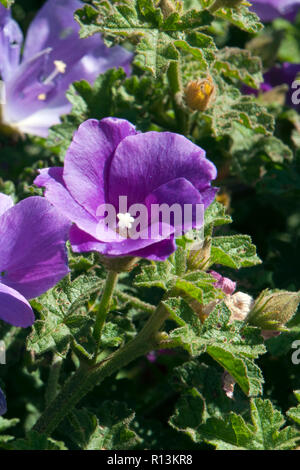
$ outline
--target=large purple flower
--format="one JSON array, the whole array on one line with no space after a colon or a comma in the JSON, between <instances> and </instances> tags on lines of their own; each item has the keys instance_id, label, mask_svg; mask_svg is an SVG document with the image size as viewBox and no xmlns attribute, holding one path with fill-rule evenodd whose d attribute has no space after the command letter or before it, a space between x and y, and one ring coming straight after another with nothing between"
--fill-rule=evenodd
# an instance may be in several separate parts
<instances>
[{"instance_id":1,"label":"large purple flower","mask_svg":"<svg viewBox=\"0 0 300 470\"><path fill-rule=\"evenodd\" d=\"M19 327L28 327L34 322L33 312L28 300L42 294L64 277L69 272L65 243L68 238L70 222L53 207L48 201L40 197L31 197L20 202L14 206L10 197L0 193L0 233L1 237L0 258L0 319Z\"/></svg>"},{"instance_id":2,"label":"large purple flower","mask_svg":"<svg viewBox=\"0 0 300 470\"><path fill-rule=\"evenodd\" d=\"M213 201L217 189L211 186L211 181L216 178L216 168L205 156L205 151L181 135L168 132L156 132L138 133L133 125L124 119L106 118L100 121L91 119L83 123L75 134L65 157L64 168L52 168L41 170L34 183L46 187L46 198L67 217L74 223L70 233L70 239L74 252L97 251L106 256L114 257L135 256L156 260L162 260L169 256L176 248L174 238L183 231L182 223L175 218L167 222L149 216L138 240L120 233L117 240L114 229L108 230L104 223L104 215L98 208L108 204L114 208L119 220L119 225L116 230L126 227L130 229L131 225L135 223L136 214L120 207L120 198L127 197L127 207L134 207L136 203L144 206L150 215L152 207L163 204L169 207L176 203L182 209L186 203L192 207L190 219L184 225L184 229L196 228L204 222L195 216L195 208L201 205L205 208ZM149 226L152 230L149 236ZM157 236L153 237L153 231Z\"/></svg>"},{"instance_id":3,"label":"large purple flower","mask_svg":"<svg viewBox=\"0 0 300 470\"><path fill-rule=\"evenodd\" d=\"M6 400L4 394L1 389L0 387L0 416L7 412L7 407Z\"/></svg>"},{"instance_id":4,"label":"large purple flower","mask_svg":"<svg viewBox=\"0 0 300 470\"><path fill-rule=\"evenodd\" d=\"M293 22L297 14L300 9L300 0L251 0L252 7L251 8L260 18L262 21L267 22L273 21L274 19L279 17L283 17Z\"/></svg>"},{"instance_id":5,"label":"large purple flower","mask_svg":"<svg viewBox=\"0 0 300 470\"><path fill-rule=\"evenodd\" d=\"M21 52L23 41L23 35L18 25L11 17L10 13L0 3L0 74L6 86L6 102L2 110L2 121L22 132L43 136L47 136L49 127L59 122L59 117L70 111L71 105L65 97L65 93L71 83L77 80L85 79L92 83L98 75L110 68L123 66L126 72L129 72L132 55L121 47L107 48L99 35L84 39L79 39L79 26L74 19L74 11L81 7L82 3L78 0L48 0L38 13L28 30L22 56Z\"/></svg>"}]
</instances>

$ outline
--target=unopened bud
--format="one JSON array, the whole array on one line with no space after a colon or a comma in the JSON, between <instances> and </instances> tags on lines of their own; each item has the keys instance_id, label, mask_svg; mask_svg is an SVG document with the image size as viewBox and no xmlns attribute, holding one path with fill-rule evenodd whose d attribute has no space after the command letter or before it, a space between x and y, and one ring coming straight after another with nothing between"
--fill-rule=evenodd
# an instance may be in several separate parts
<instances>
[{"instance_id":1,"label":"unopened bud","mask_svg":"<svg viewBox=\"0 0 300 470\"><path fill-rule=\"evenodd\" d=\"M216 94L216 87L210 75L203 79L199 79L194 81L190 81L186 86L184 95L186 104L189 108L193 110L204 111L208 109L215 98Z\"/></svg>"},{"instance_id":2,"label":"unopened bud","mask_svg":"<svg viewBox=\"0 0 300 470\"><path fill-rule=\"evenodd\" d=\"M190 250L187 261L187 263L189 270L196 270L200 269L204 270L208 268L209 267L209 263L211 251L211 244L212 242L211 237L207 237L204 242L202 247L198 250Z\"/></svg>"},{"instance_id":3,"label":"unopened bud","mask_svg":"<svg viewBox=\"0 0 300 470\"><path fill-rule=\"evenodd\" d=\"M247 322L264 330L272 330L283 331L287 328L284 327L287 322L293 317L297 310L300 300L300 292L293 292L276 290L274 291L268 289L263 291L257 299L247 318Z\"/></svg>"}]
</instances>

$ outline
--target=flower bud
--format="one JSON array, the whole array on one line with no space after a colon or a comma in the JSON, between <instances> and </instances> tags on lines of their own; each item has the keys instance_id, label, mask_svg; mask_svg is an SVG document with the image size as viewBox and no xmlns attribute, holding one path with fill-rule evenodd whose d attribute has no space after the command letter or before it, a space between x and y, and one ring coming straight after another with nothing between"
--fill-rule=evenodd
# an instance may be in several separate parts
<instances>
[{"instance_id":1,"label":"flower bud","mask_svg":"<svg viewBox=\"0 0 300 470\"><path fill-rule=\"evenodd\" d=\"M247 322L264 330L273 330L282 331L286 330L285 325L294 315L300 302L300 292L293 292L276 290L274 291L266 289L260 295L257 299L247 318Z\"/></svg>"},{"instance_id":2,"label":"flower bud","mask_svg":"<svg viewBox=\"0 0 300 470\"><path fill-rule=\"evenodd\" d=\"M188 256L187 263L189 270L191 270L206 269L209 265L210 256L211 250L211 244L212 242L211 237L207 237L204 242L202 248L201 248L197 250L190 250Z\"/></svg>"},{"instance_id":3,"label":"flower bud","mask_svg":"<svg viewBox=\"0 0 300 470\"><path fill-rule=\"evenodd\" d=\"M216 87L211 77L209 75L204 79L199 79L194 81L190 81L186 86L184 95L185 101L188 107L193 110L204 111L208 109L215 98L216 94Z\"/></svg>"}]
</instances>

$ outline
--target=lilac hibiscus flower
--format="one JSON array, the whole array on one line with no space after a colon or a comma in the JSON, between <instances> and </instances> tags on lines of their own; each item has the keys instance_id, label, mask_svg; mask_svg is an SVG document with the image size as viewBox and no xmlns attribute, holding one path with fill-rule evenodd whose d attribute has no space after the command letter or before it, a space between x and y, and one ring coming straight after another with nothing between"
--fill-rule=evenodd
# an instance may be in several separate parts
<instances>
[{"instance_id":1,"label":"lilac hibiscus flower","mask_svg":"<svg viewBox=\"0 0 300 470\"><path fill-rule=\"evenodd\" d=\"M251 0L252 7L251 8L260 18L262 21L267 22L273 21L274 19L279 17L283 17L290 21L294 21L297 14L300 9L300 0Z\"/></svg>"},{"instance_id":2,"label":"lilac hibiscus flower","mask_svg":"<svg viewBox=\"0 0 300 470\"><path fill-rule=\"evenodd\" d=\"M0 416L6 413L7 410L7 406L6 401L4 394L1 389L0 387Z\"/></svg>"},{"instance_id":3,"label":"lilac hibiscus flower","mask_svg":"<svg viewBox=\"0 0 300 470\"><path fill-rule=\"evenodd\" d=\"M74 12L83 5L79 0L48 0L38 13L29 28L23 49L23 35L17 23L11 17L11 13L0 4L0 73L6 89L6 102L0 114L3 124L10 126L22 133L29 133L41 136L47 136L49 127L59 122L59 117L70 111L71 105L65 97L65 93L71 83L77 80L84 79L92 83L99 74L113 67L123 67L128 74L132 55L121 47L107 48L99 35L84 39L79 39L79 26L74 19Z\"/></svg>"},{"instance_id":4,"label":"lilac hibiscus flower","mask_svg":"<svg viewBox=\"0 0 300 470\"><path fill-rule=\"evenodd\" d=\"M0 319L17 327L28 327L34 322L34 315L28 300L40 295L53 286L69 272L67 254L65 244L68 238L70 222L55 209L48 201L40 197L31 197L20 202L14 206L10 197L0 193L0 232L2 241L0 251Z\"/></svg>"},{"instance_id":5,"label":"lilac hibiscus flower","mask_svg":"<svg viewBox=\"0 0 300 470\"><path fill-rule=\"evenodd\" d=\"M163 260L176 250L175 235L182 232L182 225L176 220L169 223L148 217L143 233L136 239L122 234L116 240L116 231L105 229L103 215L98 208L108 204L113 207L119 220L116 230L126 228L130 229L135 222L134 213L120 207L120 199L125 197L129 208L138 204L146 208L149 216L153 205L165 204L169 207L176 203L181 209L187 203L194 209L198 204L205 208L213 201L217 189L211 186L211 181L216 178L216 168L205 156L205 151L181 135L168 132L156 132L138 133L133 125L126 120L114 118L106 118L99 121L92 119L83 123L75 134L65 157L64 168L52 168L40 170L40 175L35 179L35 184L46 187L45 197L74 223L70 232L70 241L75 252L96 251L108 257L137 256L154 260ZM198 228L193 209L191 219L184 229ZM149 235L149 227L157 229L155 238Z\"/></svg>"}]
</instances>

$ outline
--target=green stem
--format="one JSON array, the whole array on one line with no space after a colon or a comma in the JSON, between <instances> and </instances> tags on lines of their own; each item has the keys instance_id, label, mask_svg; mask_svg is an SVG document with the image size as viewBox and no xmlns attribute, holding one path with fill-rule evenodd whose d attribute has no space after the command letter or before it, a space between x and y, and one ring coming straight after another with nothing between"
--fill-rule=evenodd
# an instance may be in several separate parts
<instances>
[{"instance_id":1,"label":"green stem","mask_svg":"<svg viewBox=\"0 0 300 470\"><path fill-rule=\"evenodd\" d=\"M58 389L59 385L59 380L60 372L63 360L61 356L54 354L53 357L51 368L50 368L48 381L45 396L45 400L47 406L53 399L54 399L57 394Z\"/></svg>"},{"instance_id":2,"label":"green stem","mask_svg":"<svg viewBox=\"0 0 300 470\"><path fill-rule=\"evenodd\" d=\"M96 342L96 346L95 353L94 357L96 358L99 351L101 339L102 330L108 313L114 289L117 283L118 277L118 273L113 271L109 271L107 277L104 288L101 298L100 303L97 314L93 334L94 338Z\"/></svg>"},{"instance_id":3,"label":"green stem","mask_svg":"<svg viewBox=\"0 0 300 470\"><path fill-rule=\"evenodd\" d=\"M211 14L213 14L218 10L223 7L224 7L223 1L221 0L215 0L214 2L208 9Z\"/></svg>"},{"instance_id":4,"label":"green stem","mask_svg":"<svg viewBox=\"0 0 300 470\"><path fill-rule=\"evenodd\" d=\"M178 127L181 133L186 134L188 133L188 128L187 130L188 122L187 115L181 104L182 96L182 86L180 69L180 65L179 61L175 61L170 63L167 73L169 84L170 90L172 95L173 105Z\"/></svg>"},{"instance_id":5,"label":"green stem","mask_svg":"<svg viewBox=\"0 0 300 470\"><path fill-rule=\"evenodd\" d=\"M103 361L93 366L83 363L70 379L66 383L58 396L50 404L39 419L34 427L35 431L49 435L54 431L64 417L69 414L77 403L92 389L106 378L119 370L137 358L147 353L152 350L160 347L157 338L157 333L167 318L169 313L161 303L148 320L144 327L136 337Z\"/></svg>"},{"instance_id":6,"label":"green stem","mask_svg":"<svg viewBox=\"0 0 300 470\"><path fill-rule=\"evenodd\" d=\"M117 290L116 292L115 290L115 296L121 300L123 301L127 301L133 306L148 313L152 313L155 311L156 307L148 303L144 302L139 299L124 292L122 292Z\"/></svg>"}]
</instances>

